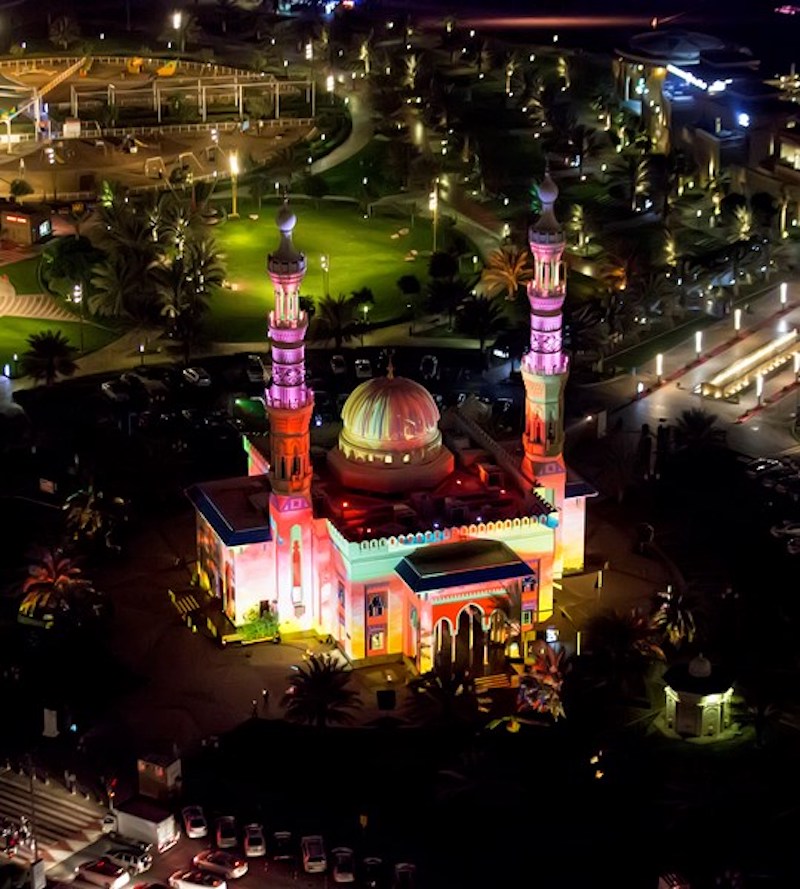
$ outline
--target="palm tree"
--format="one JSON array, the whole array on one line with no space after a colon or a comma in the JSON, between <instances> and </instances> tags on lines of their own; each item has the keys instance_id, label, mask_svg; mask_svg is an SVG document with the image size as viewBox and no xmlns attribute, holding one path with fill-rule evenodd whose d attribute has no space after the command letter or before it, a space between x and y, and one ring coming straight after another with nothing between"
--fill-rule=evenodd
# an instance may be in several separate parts
<instances>
[{"instance_id":1,"label":"palm tree","mask_svg":"<svg viewBox=\"0 0 800 889\"><path fill-rule=\"evenodd\" d=\"M520 287L532 279L533 273L530 254L526 249L515 246L510 246L497 249L491 252L487 258L485 266L481 274L481 281L486 292L490 297L504 292L506 300L512 301L516 300Z\"/></svg>"},{"instance_id":2,"label":"palm tree","mask_svg":"<svg viewBox=\"0 0 800 889\"><path fill-rule=\"evenodd\" d=\"M349 687L351 680L351 670L345 668L327 654L309 656L305 664L297 667L288 678L289 686L282 700L287 719L323 729L330 724L347 724L353 721L352 711L363 705L357 692Z\"/></svg>"},{"instance_id":3,"label":"palm tree","mask_svg":"<svg viewBox=\"0 0 800 889\"><path fill-rule=\"evenodd\" d=\"M513 50L507 53L504 62L505 86L505 93L508 94L511 92L511 84L513 76L520 66L520 59L518 53Z\"/></svg>"},{"instance_id":4,"label":"palm tree","mask_svg":"<svg viewBox=\"0 0 800 889\"><path fill-rule=\"evenodd\" d=\"M664 659L664 654L657 641L657 629L652 619L635 611L625 613L614 610L608 610L595 614L589 621L587 627L587 644L598 672L601 684L624 693L630 693L634 685L641 682L653 662Z\"/></svg>"},{"instance_id":5,"label":"palm tree","mask_svg":"<svg viewBox=\"0 0 800 889\"><path fill-rule=\"evenodd\" d=\"M92 486L87 489L79 491L67 498L63 508L67 533L72 542L79 547L94 547L100 545L109 550L120 551L115 536L121 523L127 521L125 500L118 497L106 497L102 491L96 491Z\"/></svg>"},{"instance_id":6,"label":"palm tree","mask_svg":"<svg viewBox=\"0 0 800 889\"><path fill-rule=\"evenodd\" d=\"M9 194L12 200L15 201L19 198L32 194L34 190L28 181L20 178L18 178L11 181L9 188Z\"/></svg>"},{"instance_id":7,"label":"palm tree","mask_svg":"<svg viewBox=\"0 0 800 889\"><path fill-rule=\"evenodd\" d=\"M635 152L629 151L620 155L616 163L608 169L609 185L620 187L628 197L631 211L636 212L639 196L649 191L649 178L646 160Z\"/></svg>"},{"instance_id":8,"label":"palm tree","mask_svg":"<svg viewBox=\"0 0 800 889\"><path fill-rule=\"evenodd\" d=\"M659 628L668 642L676 649L681 647L684 642L691 644L694 640L696 633L696 624L693 605L688 601L687 596L669 589L657 593L658 607L654 616L655 625Z\"/></svg>"},{"instance_id":9,"label":"palm tree","mask_svg":"<svg viewBox=\"0 0 800 889\"><path fill-rule=\"evenodd\" d=\"M348 297L340 293L338 297L326 296L321 299L318 304L318 310L310 326L309 337L312 341L323 342L333 340L336 348L341 348L342 343L351 341L358 333L358 303L353 296Z\"/></svg>"},{"instance_id":10,"label":"palm tree","mask_svg":"<svg viewBox=\"0 0 800 889\"><path fill-rule=\"evenodd\" d=\"M630 282L627 290L630 295L640 306L645 316L649 317L652 313L660 313L671 318L676 314L678 293L673 280L666 277L663 271L651 271L647 273L635 276Z\"/></svg>"},{"instance_id":11,"label":"palm tree","mask_svg":"<svg viewBox=\"0 0 800 889\"><path fill-rule=\"evenodd\" d=\"M129 314L128 306L135 308L137 303L134 297L140 285L138 278L131 269L126 257L116 252L106 260L95 267L91 282L93 291L88 298L88 307L93 314L103 317L123 318Z\"/></svg>"},{"instance_id":12,"label":"palm tree","mask_svg":"<svg viewBox=\"0 0 800 889\"><path fill-rule=\"evenodd\" d=\"M49 41L62 50L66 50L71 44L76 42L80 37L80 29L77 23L72 19L67 16L60 16L52 20L49 29Z\"/></svg>"},{"instance_id":13,"label":"palm tree","mask_svg":"<svg viewBox=\"0 0 800 889\"><path fill-rule=\"evenodd\" d=\"M32 561L28 569L29 575L22 584L23 598L18 610L19 619L40 622L44 622L45 626L52 626L56 615L67 613L93 592L91 581L82 576L81 569L59 549L42 550Z\"/></svg>"},{"instance_id":14,"label":"palm tree","mask_svg":"<svg viewBox=\"0 0 800 889\"><path fill-rule=\"evenodd\" d=\"M474 691L462 673L443 669L435 669L419 676L409 682L409 690L412 694L411 702L413 708L429 716L432 708L435 714L435 718L446 724L451 725L455 722L473 722L478 714L478 704Z\"/></svg>"},{"instance_id":15,"label":"palm tree","mask_svg":"<svg viewBox=\"0 0 800 889\"><path fill-rule=\"evenodd\" d=\"M454 316L459 306L472 295L471 288L460 278L430 278L427 287L427 305L429 310L433 312L446 312L448 319L448 328L452 330Z\"/></svg>"},{"instance_id":16,"label":"palm tree","mask_svg":"<svg viewBox=\"0 0 800 889\"><path fill-rule=\"evenodd\" d=\"M59 331L46 330L29 336L27 340L29 348L22 356L21 365L23 372L38 381L43 379L47 386L52 386L58 376L72 376L78 368L74 360L76 349L70 345L69 340Z\"/></svg>"},{"instance_id":17,"label":"palm tree","mask_svg":"<svg viewBox=\"0 0 800 889\"><path fill-rule=\"evenodd\" d=\"M534 661L530 670L521 677L517 700L516 713L530 712L548 714L556 721L565 715L561 695L564 678L564 651L558 652L542 640L537 645Z\"/></svg>"},{"instance_id":18,"label":"palm tree","mask_svg":"<svg viewBox=\"0 0 800 889\"><path fill-rule=\"evenodd\" d=\"M718 416L700 408L691 408L681 412L677 419L675 427L675 435L679 448L688 452L701 452L716 448L723 444L725 439L725 431L716 425L718 420Z\"/></svg>"},{"instance_id":19,"label":"palm tree","mask_svg":"<svg viewBox=\"0 0 800 889\"><path fill-rule=\"evenodd\" d=\"M495 300L485 296L471 296L460 304L456 313L456 329L468 336L478 339L480 353L484 354L487 339L493 338L508 327L508 319L503 309Z\"/></svg>"}]
</instances>

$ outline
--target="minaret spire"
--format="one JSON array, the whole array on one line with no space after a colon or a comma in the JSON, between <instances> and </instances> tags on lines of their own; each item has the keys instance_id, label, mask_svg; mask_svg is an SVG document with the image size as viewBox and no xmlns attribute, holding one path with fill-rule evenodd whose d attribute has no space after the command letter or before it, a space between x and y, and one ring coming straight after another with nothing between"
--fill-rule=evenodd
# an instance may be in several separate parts
<instances>
[{"instance_id":1,"label":"minaret spire","mask_svg":"<svg viewBox=\"0 0 800 889\"><path fill-rule=\"evenodd\" d=\"M299 308L299 290L306 271L306 258L293 244L292 235L297 219L285 199L276 217L276 224L280 233L279 247L268 256L267 269L275 291L275 308L269 315L269 336L272 354L272 381L266 393L266 402L270 423L271 483L275 494L309 493L311 477L309 426L313 405L313 393L305 384L304 339L308 325L307 314Z\"/></svg>"}]
</instances>

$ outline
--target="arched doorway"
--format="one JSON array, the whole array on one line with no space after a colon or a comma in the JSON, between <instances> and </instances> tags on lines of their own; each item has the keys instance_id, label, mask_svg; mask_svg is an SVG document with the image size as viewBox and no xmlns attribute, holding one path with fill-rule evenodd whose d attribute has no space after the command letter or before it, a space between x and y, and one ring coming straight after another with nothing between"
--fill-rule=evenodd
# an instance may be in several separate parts
<instances>
[{"instance_id":1,"label":"arched doorway","mask_svg":"<svg viewBox=\"0 0 800 889\"><path fill-rule=\"evenodd\" d=\"M464 607L459 614L457 623L454 668L456 672L462 672L474 677L484 675L484 656L485 636L482 623L483 613L479 606L471 604Z\"/></svg>"},{"instance_id":2,"label":"arched doorway","mask_svg":"<svg viewBox=\"0 0 800 889\"><path fill-rule=\"evenodd\" d=\"M492 674L502 672L506 664L506 652L508 616L502 608L496 608L489 617L488 646L488 672Z\"/></svg>"},{"instance_id":3,"label":"arched doorway","mask_svg":"<svg viewBox=\"0 0 800 889\"><path fill-rule=\"evenodd\" d=\"M449 674L453 666L453 640L452 625L448 618L438 620L434 628L434 644L433 659L434 669L438 672Z\"/></svg>"}]
</instances>

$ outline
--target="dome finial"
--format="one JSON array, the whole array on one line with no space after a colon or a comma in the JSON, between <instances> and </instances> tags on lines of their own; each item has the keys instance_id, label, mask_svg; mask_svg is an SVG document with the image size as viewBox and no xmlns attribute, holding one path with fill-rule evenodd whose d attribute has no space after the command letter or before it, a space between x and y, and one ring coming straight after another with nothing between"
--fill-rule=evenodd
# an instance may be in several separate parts
<instances>
[{"instance_id":1,"label":"dome finial","mask_svg":"<svg viewBox=\"0 0 800 889\"><path fill-rule=\"evenodd\" d=\"M394 350L390 350L388 354L388 361L386 374L387 378L391 380L394 379L394 373L393 356Z\"/></svg>"}]
</instances>

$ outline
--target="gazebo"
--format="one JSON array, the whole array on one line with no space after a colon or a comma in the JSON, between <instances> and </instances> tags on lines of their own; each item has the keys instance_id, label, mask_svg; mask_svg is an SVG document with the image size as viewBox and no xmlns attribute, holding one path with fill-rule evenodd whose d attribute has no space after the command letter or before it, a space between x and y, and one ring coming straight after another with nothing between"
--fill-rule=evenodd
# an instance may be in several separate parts
<instances>
[{"instance_id":1,"label":"gazebo","mask_svg":"<svg viewBox=\"0 0 800 889\"><path fill-rule=\"evenodd\" d=\"M716 737L731 726L730 703L733 692L731 677L723 671L713 667L710 661L701 654L687 663L675 664L664 673L666 712L665 716L666 726L683 737L710 738Z\"/></svg>"}]
</instances>

